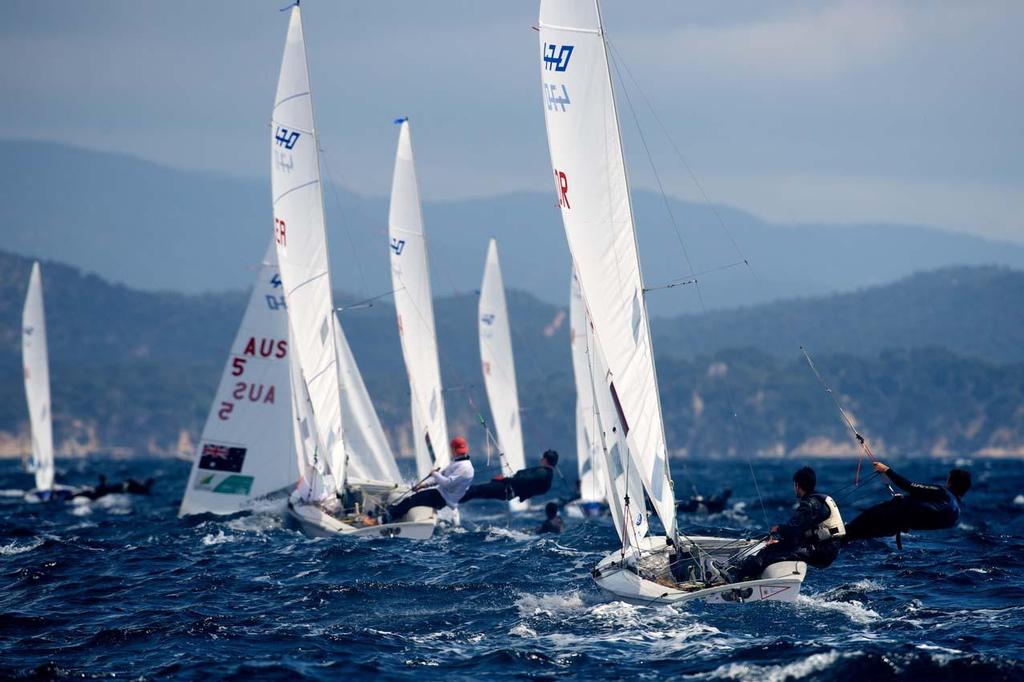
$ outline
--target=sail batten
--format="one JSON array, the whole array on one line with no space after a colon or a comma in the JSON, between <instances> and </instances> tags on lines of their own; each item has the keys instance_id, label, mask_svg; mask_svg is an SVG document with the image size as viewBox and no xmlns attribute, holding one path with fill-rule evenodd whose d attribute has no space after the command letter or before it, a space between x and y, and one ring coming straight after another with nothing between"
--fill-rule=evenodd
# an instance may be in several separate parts
<instances>
[{"instance_id":1,"label":"sail batten","mask_svg":"<svg viewBox=\"0 0 1024 682\"><path fill-rule=\"evenodd\" d=\"M395 305L402 350L410 386L413 432L418 474L423 478L433 466L442 467L450 461L448 431L440 371L426 241L423 224L419 192L408 121L403 119L400 126L389 211L389 249Z\"/></svg>"},{"instance_id":2,"label":"sail batten","mask_svg":"<svg viewBox=\"0 0 1024 682\"><path fill-rule=\"evenodd\" d=\"M555 189L571 254L586 307L593 323L594 335L608 365L608 376L596 390L607 390L622 428L628 428L627 445L649 498L669 535L675 532L675 504L667 467L668 456L632 209L606 46L596 0L541 0L539 40L542 94Z\"/></svg>"}]
</instances>

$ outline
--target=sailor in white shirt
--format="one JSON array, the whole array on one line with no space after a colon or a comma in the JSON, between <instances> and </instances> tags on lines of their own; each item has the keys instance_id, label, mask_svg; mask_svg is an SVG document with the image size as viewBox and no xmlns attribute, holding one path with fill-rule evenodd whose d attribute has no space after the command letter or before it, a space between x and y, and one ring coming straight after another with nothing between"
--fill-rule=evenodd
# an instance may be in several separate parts
<instances>
[{"instance_id":1,"label":"sailor in white shirt","mask_svg":"<svg viewBox=\"0 0 1024 682\"><path fill-rule=\"evenodd\" d=\"M450 441L452 460L443 470L436 469L422 482L413 488L415 492L388 509L389 522L398 522L412 507L423 506L440 509L446 506L457 509L459 501L466 493L472 483L474 475L474 468L469 458L469 449L466 439L458 435Z\"/></svg>"}]
</instances>

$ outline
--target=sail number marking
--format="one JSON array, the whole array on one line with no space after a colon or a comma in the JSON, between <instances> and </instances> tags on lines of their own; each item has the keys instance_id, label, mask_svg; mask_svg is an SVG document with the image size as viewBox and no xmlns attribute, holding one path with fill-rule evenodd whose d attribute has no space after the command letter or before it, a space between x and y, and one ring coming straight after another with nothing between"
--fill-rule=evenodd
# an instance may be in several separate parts
<instances>
[{"instance_id":1,"label":"sail number marking","mask_svg":"<svg viewBox=\"0 0 1024 682\"><path fill-rule=\"evenodd\" d=\"M570 209L571 207L569 203L568 196L569 185L567 176L564 172L554 168L554 174L558 196L559 206L566 209Z\"/></svg>"},{"instance_id":2,"label":"sail number marking","mask_svg":"<svg viewBox=\"0 0 1024 682\"><path fill-rule=\"evenodd\" d=\"M301 136L300 132L294 131L290 131L284 127L278 126L276 130L274 139L278 145L288 150L292 150Z\"/></svg>"},{"instance_id":3,"label":"sail number marking","mask_svg":"<svg viewBox=\"0 0 1024 682\"><path fill-rule=\"evenodd\" d=\"M572 53L574 49L574 45L558 45L545 43L543 58L545 69L550 71L563 72L567 70Z\"/></svg>"},{"instance_id":4,"label":"sail number marking","mask_svg":"<svg viewBox=\"0 0 1024 682\"><path fill-rule=\"evenodd\" d=\"M253 336L249 338L243 349L241 356L232 357L230 367L230 375L239 379L244 375L250 358L265 358L273 360L284 359L288 354L288 340ZM229 419L235 407L235 401L245 401L263 404L274 404L276 399L276 386L256 382L236 381L231 390L231 400L221 401L217 414L220 420L225 421Z\"/></svg>"}]
</instances>

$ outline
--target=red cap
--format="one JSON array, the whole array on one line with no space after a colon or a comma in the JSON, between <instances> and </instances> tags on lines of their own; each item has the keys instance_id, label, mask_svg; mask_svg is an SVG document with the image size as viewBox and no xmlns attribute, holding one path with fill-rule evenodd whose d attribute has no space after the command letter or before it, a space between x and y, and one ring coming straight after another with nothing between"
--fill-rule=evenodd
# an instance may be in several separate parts
<instances>
[{"instance_id":1,"label":"red cap","mask_svg":"<svg viewBox=\"0 0 1024 682\"><path fill-rule=\"evenodd\" d=\"M468 454L469 450L467 442L464 437L458 436L451 440L450 447L453 454L459 455Z\"/></svg>"}]
</instances>

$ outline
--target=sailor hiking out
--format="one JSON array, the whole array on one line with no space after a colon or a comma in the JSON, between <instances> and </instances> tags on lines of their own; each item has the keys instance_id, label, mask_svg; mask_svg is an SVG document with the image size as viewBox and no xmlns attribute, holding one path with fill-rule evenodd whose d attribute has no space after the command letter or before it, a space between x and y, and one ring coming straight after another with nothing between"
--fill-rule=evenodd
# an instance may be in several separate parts
<instances>
[{"instance_id":1,"label":"sailor hiking out","mask_svg":"<svg viewBox=\"0 0 1024 682\"><path fill-rule=\"evenodd\" d=\"M837 506L830 496L816 491L816 473L809 467L803 467L793 475L794 491L799 503L792 517L785 523L771 527L772 537L762 550L745 558L738 565L726 567L722 572L724 579L729 583L755 579L771 564L786 561L802 561L816 568L827 568L836 558L840 548L840 540L845 533L844 525Z\"/></svg>"},{"instance_id":2,"label":"sailor hiking out","mask_svg":"<svg viewBox=\"0 0 1024 682\"><path fill-rule=\"evenodd\" d=\"M847 527L843 542L872 538L889 537L910 530L934 530L950 528L956 525L960 517L962 499L971 487L971 475L967 470L953 469L948 474L945 486L934 485L911 482L880 461L873 464L876 471L888 477L890 481L906 493L869 508L856 517Z\"/></svg>"},{"instance_id":3,"label":"sailor hiking out","mask_svg":"<svg viewBox=\"0 0 1024 682\"><path fill-rule=\"evenodd\" d=\"M539 466L525 468L518 471L511 477L500 475L495 477L489 482L471 486L461 499L461 503L476 499L486 499L509 500L517 496L522 501L547 493L550 489L553 481L554 469L558 460L558 453L553 450L547 450L542 454Z\"/></svg>"},{"instance_id":4,"label":"sailor hiking out","mask_svg":"<svg viewBox=\"0 0 1024 682\"><path fill-rule=\"evenodd\" d=\"M456 509L460 500L472 484L475 469L469 458L469 449L466 440L460 435L451 440L450 446L453 460L443 469L436 469L423 481L413 488L416 492L388 508L387 519L400 519L412 508L420 506L440 509L446 506Z\"/></svg>"},{"instance_id":5,"label":"sailor hiking out","mask_svg":"<svg viewBox=\"0 0 1024 682\"><path fill-rule=\"evenodd\" d=\"M564 522L559 513L559 505L555 502L548 502L545 507L545 519L537 530L537 534L554 533L561 533L564 529Z\"/></svg>"}]
</instances>

